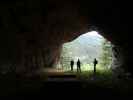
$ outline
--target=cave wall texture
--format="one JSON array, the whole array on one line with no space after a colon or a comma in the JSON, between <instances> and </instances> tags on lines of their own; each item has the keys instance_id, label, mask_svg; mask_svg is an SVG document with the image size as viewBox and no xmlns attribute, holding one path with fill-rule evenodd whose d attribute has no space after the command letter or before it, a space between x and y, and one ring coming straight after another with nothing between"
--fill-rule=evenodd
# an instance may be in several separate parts
<instances>
[{"instance_id":1,"label":"cave wall texture","mask_svg":"<svg viewBox=\"0 0 133 100\"><path fill-rule=\"evenodd\" d=\"M57 62L59 58L62 45L64 43L72 40L84 33L90 31L94 29L99 31L101 35L102 35L109 40L114 44L114 51L116 56L121 54L122 63L120 67L125 69L125 71L133 72L131 64L132 60L132 48L129 47L130 42L129 41L129 34L131 34L130 21L131 20L130 15L131 13L130 2L119 2L115 0L87 0L89 1L81 0L20 0L14 1L16 0L6 0L4 1L0 1L0 45L1 49L0 56L0 68L2 73L7 73L5 72L13 71L16 73L31 73L40 69L45 66L46 67L53 67L56 62Z\"/></svg>"}]
</instances>

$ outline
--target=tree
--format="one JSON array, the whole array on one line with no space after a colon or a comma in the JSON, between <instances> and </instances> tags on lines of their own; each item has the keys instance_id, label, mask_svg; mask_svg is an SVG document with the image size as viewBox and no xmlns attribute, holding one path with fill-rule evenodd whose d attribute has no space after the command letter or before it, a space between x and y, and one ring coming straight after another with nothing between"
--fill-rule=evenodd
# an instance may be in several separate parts
<instances>
[{"instance_id":1,"label":"tree","mask_svg":"<svg viewBox=\"0 0 133 100\"><path fill-rule=\"evenodd\" d=\"M106 68L104 69L108 69L111 64L112 58L112 46L110 42L108 40L104 39L102 43L102 53L100 57L100 63L101 67Z\"/></svg>"},{"instance_id":2,"label":"tree","mask_svg":"<svg viewBox=\"0 0 133 100\"><path fill-rule=\"evenodd\" d=\"M68 50L70 46L64 45L62 49L62 52L60 58L60 63L63 69L68 69L69 65L70 67L70 62L72 58L71 57L71 52L68 51L70 50Z\"/></svg>"}]
</instances>

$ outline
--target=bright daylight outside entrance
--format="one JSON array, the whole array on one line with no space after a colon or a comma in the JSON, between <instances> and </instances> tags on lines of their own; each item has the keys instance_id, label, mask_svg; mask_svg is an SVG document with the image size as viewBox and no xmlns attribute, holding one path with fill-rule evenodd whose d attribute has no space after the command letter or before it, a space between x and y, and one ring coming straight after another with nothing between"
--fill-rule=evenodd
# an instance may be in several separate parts
<instances>
[{"instance_id":1,"label":"bright daylight outside entrance","mask_svg":"<svg viewBox=\"0 0 133 100\"><path fill-rule=\"evenodd\" d=\"M95 31L91 31L91 32L86 33L80 36L74 40L70 42L64 44L62 50L61 56L60 57L60 61L58 63L56 68L61 70L65 72L69 71L73 71L76 72L78 68L78 59L80 62L80 68L81 72L86 71L91 71L95 70L94 65L94 60L96 60L97 61L96 66L96 70L109 70L111 66L112 56L112 44L107 40Z\"/></svg>"}]
</instances>

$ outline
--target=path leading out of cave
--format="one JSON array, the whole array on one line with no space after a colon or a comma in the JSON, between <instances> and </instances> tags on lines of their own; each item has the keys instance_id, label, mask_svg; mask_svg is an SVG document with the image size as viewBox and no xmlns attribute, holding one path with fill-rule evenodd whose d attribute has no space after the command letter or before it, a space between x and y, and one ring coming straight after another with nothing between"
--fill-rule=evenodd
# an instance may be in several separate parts
<instances>
[{"instance_id":1,"label":"path leading out of cave","mask_svg":"<svg viewBox=\"0 0 133 100\"><path fill-rule=\"evenodd\" d=\"M62 69L50 68L45 68L44 71L47 76L48 76L47 80L50 81L79 81L77 78L77 77L76 73L65 73Z\"/></svg>"}]
</instances>

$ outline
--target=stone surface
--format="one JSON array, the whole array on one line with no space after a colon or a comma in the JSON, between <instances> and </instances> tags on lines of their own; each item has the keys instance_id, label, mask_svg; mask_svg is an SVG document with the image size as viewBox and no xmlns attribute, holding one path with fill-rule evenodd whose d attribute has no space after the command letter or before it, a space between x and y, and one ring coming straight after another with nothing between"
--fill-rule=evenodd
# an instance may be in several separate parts
<instances>
[{"instance_id":1,"label":"stone surface","mask_svg":"<svg viewBox=\"0 0 133 100\"><path fill-rule=\"evenodd\" d=\"M119 2L114 1L116 0L91 0L87 2L83 0L42 0L28 0L20 1L22 0L14 1L5 1L0 1L0 44L1 48L0 57L0 64L1 68L6 66L7 68L6 70L10 68L16 72L20 74L29 73L35 72L43 67L53 67L56 63L59 58L60 53L62 44L66 42L70 41L74 39L80 35L88 31L95 29L99 31L101 35L102 35L113 43L116 47L121 49L117 55L122 55L116 59L116 63L122 57L121 67L128 71L133 72L132 68L130 65L132 62L132 50L129 46L129 40L128 38L131 33L130 24L129 25L130 20L129 15L130 17L130 11L132 9L123 7L123 6L127 6L131 3Z\"/></svg>"}]
</instances>

